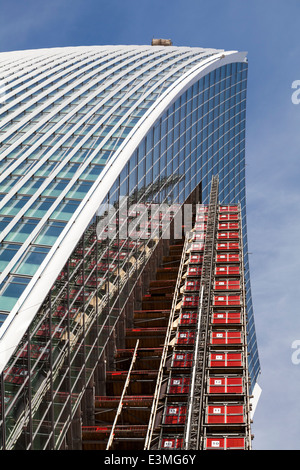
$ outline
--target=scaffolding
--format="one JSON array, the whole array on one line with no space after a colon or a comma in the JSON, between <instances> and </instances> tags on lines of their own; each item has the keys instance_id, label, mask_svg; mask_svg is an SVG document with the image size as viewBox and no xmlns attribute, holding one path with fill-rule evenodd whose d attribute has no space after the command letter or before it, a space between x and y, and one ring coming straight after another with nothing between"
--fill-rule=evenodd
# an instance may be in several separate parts
<instances>
[{"instance_id":1,"label":"scaffolding","mask_svg":"<svg viewBox=\"0 0 300 470\"><path fill-rule=\"evenodd\" d=\"M97 398L98 426L83 428L83 448L110 449L181 450L216 450L251 449L251 410L250 406L246 325L247 321L243 257L241 211L239 204L224 205L218 202L218 177L213 177L211 185L209 205L197 204L194 216L194 226L181 243L170 246L169 255L157 269L155 280L150 283L149 293L143 297L142 309L134 312L133 326L126 330L125 349L118 349L115 354L116 370L106 372L106 396Z\"/></svg>"}]
</instances>

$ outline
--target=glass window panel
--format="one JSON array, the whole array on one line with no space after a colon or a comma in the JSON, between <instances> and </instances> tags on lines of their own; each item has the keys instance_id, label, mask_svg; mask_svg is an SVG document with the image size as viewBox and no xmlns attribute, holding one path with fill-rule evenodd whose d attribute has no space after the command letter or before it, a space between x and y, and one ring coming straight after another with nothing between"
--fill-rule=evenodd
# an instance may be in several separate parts
<instances>
[{"instance_id":1,"label":"glass window panel","mask_svg":"<svg viewBox=\"0 0 300 470\"><path fill-rule=\"evenodd\" d=\"M63 222L49 221L42 229L38 236L36 238L34 242L36 244L44 245L49 246L53 246L56 240L64 228L66 224Z\"/></svg>"},{"instance_id":2,"label":"glass window panel","mask_svg":"<svg viewBox=\"0 0 300 470\"><path fill-rule=\"evenodd\" d=\"M57 176L60 178L64 178L71 179L79 168L81 164L77 163L70 163L72 164L68 164L60 171L59 172Z\"/></svg>"},{"instance_id":3,"label":"glass window panel","mask_svg":"<svg viewBox=\"0 0 300 470\"><path fill-rule=\"evenodd\" d=\"M11 230L4 240L5 241L9 241L18 242L23 243L27 238L32 232L38 223L40 221L33 219L23 219L15 225Z\"/></svg>"},{"instance_id":4,"label":"glass window panel","mask_svg":"<svg viewBox=\"0 0 300 470\"><path fill-rule=\"evenodd\" d=\"M0 217L0 232L2 232L10 222L12 219L12 217Z\"/></svg>"},{"instance_id":5,"label":"glass window panel","mask_svg":"<svg viewBox=\"0 0 300 470\"><path fill-rule=\"evenodd\" d=\"M49 248L41 247L30 247L29 251L25 255L23 259L20 263L15 271L15 274L27 275L28 276L33 276L45 258L48 252L49 252Z\"/></svg>"},{"instance_id":6,"label":"glass window panel","mask_svg":"<svg viewBox=\"0 0 300 470\"><path fill-rule=\"evenodd\" d=\"M19 210L24 206L29 199L29 197L20 197L14 196L1 210L1 214L14 216L14 215L18 214Z\"/></svg>"},{"instance_id":7,"label":"glass window panel","mask_svg":"<svg viewBox=\"0 0 300 470\"><path fill-rule=\"evenodd\" d=\"M40 177L47 177L53 170L57 164L58 163L52 162L45 162L42 166L41 168L36 171L35 172L35 176Z\"/></svg>"},{"instance_id":8,"label":"glass window panel","mask_svg":"<svg viewBox=\"0 0 300 470\"><path fill-rule=\"evenodd\" d=\"M89 180L95 181L103 170L103 166L101 165L95 165L91 166L88 166L83 172L80 177L80 179Z\"/></svg>"},{"instance_id":9,"label":"glass window panel","mask_svg":"<svg viewBox=\"0 0 300 470\"><path fill-rule=\"evenodd\" d=\"M29 210L28 209L24 215L26 217L42 218L44 216L51 206L55 201L55 199L47 198L47 200L39 200L33 204Z\"/></svg>"},{"instance_id":10,"label":"glass window panel","mask_svg":"<svg viewBox=\"0 0 300 470\"><path fill-rule=\"evenodd\" d=\"M94 182L87 182L79 180L79 181L74 184L72 188L67 192L66 197L66 198L71 199L78 199L82 200L92 186Z\"/></svg>"},{"instance_id":11,"label":"glass window panel","mask_svg":"<svg viewBox=\"0 0 300 470\"><path fill-rule=\"evenodd\" d=\"M70 220L71 216L73 215L80 203L80 201L76 201L66 200L59 204L57 208L52 214L50 217L52 219L67 221Z\"/></svg>"},{"instance_id":12,"label":"glass window panel","mask_svg":"<svg viewBox=\"0 0 300 470\"><path fill-rule=\"evenodd\" d=\"M0 271L1 273L14 256L18 250L21 246L22 245L17 244L13 244L7 243L9 244L2 244L0 248Z\"/></svg>"},{"instance_id":13,"label":"glass window panel","mask_svg":"<svg viewBox=\"0 0 300 470\"><path fill-rule=\"evenodd\" d=\"M23 278L21 277L13 276L10 280L8 284L4 288L2 293L0 296L0 310L6 311L10 311L12 309L30 281L30 279Z\"/></svg>"},{"instance_id":14,"label":"glass window panel","mask_svg":"<svg viewBox=\"0 0 300 470\"><path fill-rule=\"evenodd\" d=\"M61 193L69 183L69 180L58 180L49 184L48 188L44 190L41 196L49 196L56 197L60 196Z\"/></svg>"}]
</instances>

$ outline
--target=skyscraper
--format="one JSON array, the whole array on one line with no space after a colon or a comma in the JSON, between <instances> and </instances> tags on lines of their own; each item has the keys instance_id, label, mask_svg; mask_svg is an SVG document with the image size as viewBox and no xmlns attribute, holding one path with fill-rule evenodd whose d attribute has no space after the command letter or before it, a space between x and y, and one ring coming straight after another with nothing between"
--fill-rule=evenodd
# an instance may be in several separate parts
<instances>
[{"instance_id":1,"label":"skyscraper","mask_svg":"<svg viewBox=\"0 0 300 470\"><path fill-rule=\"evenodd\" d=\"M222 205L238 204L240 208L247 317L248 368L252 392L260 370L256 341L248 263L245 184L245 132L247 61L245 53L201 48L175 47L168 41L153 41L153 46L89 46L0 53L0 73L2 88L0 114L1 149L0 202L1 243L0 252L0 316L1 436L3 449L49 449L76 448L82 413L84 423L90 422L95 393L105 395L106 373L132 319L131 313L141 288L147 289L145 273L151 274L153 259L158 266L159 256L169 245L169 237L161 230L160 213L150 212L149 207L172 207L189 215L188 208L198 203L209 204L212 178L218 174L218 199ZM183 226L191 230L190 219L183 217ZM149 233L147 220L153 231Z\"/></svg>"}]
</instances>

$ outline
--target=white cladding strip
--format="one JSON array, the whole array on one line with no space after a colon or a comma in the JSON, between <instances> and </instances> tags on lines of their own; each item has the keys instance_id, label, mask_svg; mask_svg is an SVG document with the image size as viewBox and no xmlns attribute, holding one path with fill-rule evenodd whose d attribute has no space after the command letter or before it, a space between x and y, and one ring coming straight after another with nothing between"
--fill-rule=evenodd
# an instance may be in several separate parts
<instances>
[{"instance_id":1,"label":"white cladding strip","mask_svg":"<svg viewBox=\"0 0 300 470\"><path fill-rule=\"evenodd\" d=\"M104 105L126 86L144 74L154 66L153 60L148 66L143 68L140 72L135 74L134 77L122 82L122 85L116 88L100 102L78 122L65 134L61 138L44 157L40 159L20 181L16 183L10 191L2 200L0 204L1 209L34 174L52 154L68 140L74 133L78 129L101 107ZM93 128L87 133L72 151L68 154L68 158L63 161L60 168L67 164L71 158L94 133L106 121L108 117L113 116L113 111L118 107L132 95L141 88L142 89L143 84L149 82L149 76L148 76L131 90L127 92L126 97L118 101L118 105L113 107L98 123L94 124ZM65 118L51 128L44 137L38 140L18 161L22 162L29 157L31 152L36 148L41 145L46 138L50 137L62 125L62 121L65 123L85 105L88 99L90 101L96 94L96 96L106 88L109 82L107 81L105 86L99 89L92 95L91 95L77 107L72 110ZM101 142L101 146L107 142L117 129L125 120L123 117L118 123L110 132L105 139ZM169 61L167 65L162 66L159 70L168 69L170 64L173 65L180 59L181 61L183 56ZM0 183L11 174L12 164L0 177ZM178 71L174 69L163 77L156 85L165 81ZM150 95L150 91L143 93L142 99L137 100L136 103L139 103ZM184 67L197 59L194 56L193 58L185 61L183 65ZM58 174L56 170L51 175L50 183L53 180L54 176ZM148 58L138 62L140 64L149 62ZM128 71L133 70L135 66L127 68ZM131 107L131 111L137 106L135 105ZM99 152L100 145L96 147ZM127 111L126 118L130 115ZM151 90L155 91L155 86Z\"/></svg>"},{"instance_id":2,"label":"white cladding strip","mask_svg":"<svg viewBox=\"0 0 300 470\"><path fill-rule=\"evenodd\" d=\"M0 275L0 283L4 281L6 277L13 268L27 248L37 234L67 193L72 187L74 183L79 177L92 160L97 152L100 150L98 146L90 156L80 167L72 178L67 186L55 200L51 207L25 241L12 259ZM31 206L33 201L37 199L42 192L66 163L65 159L61 164L57 166L45 182L34 195L23 207L1 233L1 240L3 240L13 227ZM129 117L132 112L146 97L150 95L160 82L164 82L167 77L166 75L150 89L138 100L134 104L122 118L118 124L114 126L110 133L101 142L101 147L105 144L118 127ZM110 110L111 114L119 107L122 102L128 100L128 94L119 100L115 107ZM144 80L135 87L130 93L134 93L143 83L147 83L149 79L148 75ZM103 121L100 121L93 129L90 133L95 132L95 127L99 128ZM78 149L75 148L68 156L69 160ZM90 134L87 134L84 139L88 140ZM149 68L153 68L153 62L147 67ZM186 66L188 62L184 62L181 66ZM170 77L174 72L174 69L169 74ZM120 87L121 90L124 83ZM76 210L80 210L81 206ZM194 61L194 58L189 60Z\"/></svg>"},{"instance_id":3,"label":"white cladding strip","mask_svg":"<svg viewBox=\"0 0 300 470\"><path fill-rule=\"evenodd\" d=\"M256 381L256 383L253 390L253 397L250 401L252 406L251 409L251 419L253 419L255 411L261 395L262 391L262 390L259 384Z\"/></svg>"},{"instance_id":4,"label":"white cladding strip","mask_svg":"<svg viewBox=\"0 0 300 470\"><path fill-rule=\"evenodd\" d=\"M0 330L1 339L0 346L0 372L2 371L19 343L45 298L45 293L54 282L65 263L65 259L69 257L78 242L83 231L95 214L95 205L99 206L122 169L138 145L159 118L180 95L201 78L220 66L235 62L246 62L246 53L230 52L216 54L213 59L197 66L193 71L186 74L180 82L178 81L174 87L162 96L156 106L151 109L144 118L142 123L129 141L118 150L115 157L107 167L105 172L99 179L100 184L95 187L94 192L86 200L85 210L75 214L71 220L68 232L63 231L52 249L52 257L44 261L32 279L29 288L25 289L18 302L8 316ZM64 253L63 258L60 253Z\"/></svg>"},{"instance_id":5,"label":"white cladding strip","mask_svg":"<svg viewBox=\"0 0 300 470\"><path fill-rule=\"evenodd\" d=\"M75 124L70 131L61 137L61 138L51 150L41 159L38 162L12 189L3 199L0 204L0 208L4 206L9 200L31 176L33 176L34 172L41 167L44 162L66 141L72 136L75 130L79 129L81 125L85 123L98 109L104 105L127 85L136 79L137 76L142 75L145 71L153 66L153 62L145 69L144 69L134 76L134 79L130 78L123 82L101 101L93 107L91 111L85 114L83 118ZM104 85L83 101L66 116L63 121L66 122L92 99L104 90L112 83L120 81L120 77L118 76L111 81L106 81ZM79 143L69 155L68 158L61 162L60 168L62 168L89 138L103 123L107 118L108 114L113 115L113 111L111 109L110 112L93 127L88 134L85 135ZM23 157L19 159L22 162L29 157L32 151L42 144L45 139L49 137L62 125L62 121L59 121L59 123L54 126L26 152L24 152ZM127 94L126 98L131 94L133 94L141 85L141 83ZM11 172L11 166L4 173L5 179ZM93 81L89 82L89 86L99 82L99 77ZM149 58L148 57L139 62L139 64L148 62ZM127 68L127 72L135 69L135 65ZM51 178L47 183L51 182L57 172L51 174ZM118 105L125 100L119 100ZM2 181L2 177L0 177L0 181ZM103 77L102 75L101 82Z\"/></svg>"},{"instance_id":6,"label":"white cladding strip","mask_svg":"<svg viewBox=\"0 0 300 470\"><path fill-rule=\"evenodd\" d=\"M6 53L10 55L8 55L5 63L3 63L0 69L1 76L5 79L8 85L11 86L15 80L19 78L24 79L24 71L26 75L26 73L34 67L37 68L39 67L38 63L42 64L44 60L45 61L52 59L46 53L42 55L25 54L28 51L24 51L24 53L20 55L18 52L14 52ZM55 56L57 53L52 52L51 56Z\"/></svg>"},{"instance_id":7,"label":"white cladding strip","mask_svg":"<svg viewBox=\"0 0 300 470\"><path fill-rule=\"evenodd\" d=\"M13 98L20 93L22 93L22 100L23 100L35 93L40 89L44 89L48 84L67 74L74 70L78 69L78 64L82 65L89 62L91 59L91 52L87 51L85 55L85 59L79 57L75 54L66 56L66 54L60 56L56 58L54 67L53 64L53 56L41 67L36 67L25 77L26 71L25 71L24 76L20 77L14 82L10 86L15 88L10 93L6 92L6 105L1 107L1 114L8 112L10 108L19 103L19 97ZM1 127L5 123L10 122L14 118L10 114L5 122L4 119L1 123ZM31 102L27 102L27 106L30 106L37 101L33 100ZM26 80L24 84L24 77ZM28 79L32 79L29 82Z\"/></svg>"},{"instance_id":8,"label":"white cladding strip","mask_svg":"<svg viewBox=\"0 0 300 470\"><path fill-rule=\"evenodd\" d=\"M57 130L85 106L88 102L99 94L100 89L98 89L84 100L82 101L42 136L19 158L0 176L0 182L4 180L18 166L36 150L45 141L51 136L51 134ZM37 129L47 123L47 122L75 99L81 96L83 90L81 89L77 93L73 94L72 97L64 101L60 106L56 108L33 128L31 128L22 140L29 138L33 131L39 130ZM112 71L118 70L117 65L115 68L104 74L100 77L98 76L89 82L89 88L96 84L104 78L108 77ZM7 150L2 153L2 159L10 154L19 145L20 141L17 141L16 143L10 146ZM78 81L74 81L72 87L70 87L70 91L76 86L86 79L86 75L83 81L81 76ZM106 81L106 87L111 83L118 80L116 77L110 82ZM98 71L105 70L106 64L98 68ZM112 60L112 63L118 62L118 55ZM49 106L48 102L45 107ZM31 115L29 119L33 119ZM69 132L68 137L71 135ZM56 95L55 99L57 99Z\"/></svg>"},{"instance_id":9,"label":"white cladding strip","mask_svg":"<svg viewBox=\"0 0 300 470\"><path fill-rule=\"evenodd\" d=\"M38 95L35 98L21 106L14 114L18 115L22 112L27 110L31 106L38 104L41 99L47 98L50 93L59 91L51 97L15 125L7 131L0 141L4 142L9 136L17 132L19 128L23 126L27 122L35 117L51 105L55 103L59 98L63 98L67 92L71 91L81 83L86 81L94 75L98 76L100 68L95 67L103 62L103 57L100 57L97 61L87 64L84 68L79 68L76 62L73 67L74 73L70 76L68 75L62 80ZM83 90L81 89L75 93L64 101L48 115L38 121L36 125L30 129L30 133L37 132L42 125L46 124L50 117L55 114L69 104L77 97L79 97ZM15 148L28 138L28 132L27 132L2 153L2 159L9 154L9 152ZM14 116L10 116L2 122L5 124L16 117ZM59 88L64 85L74 79L74 80L71 84L62 89ZM88 74L85 73L92 68L92 71ZM101 67L106 68L107 64L106 63Z\"/></svg>"}]
</instances>

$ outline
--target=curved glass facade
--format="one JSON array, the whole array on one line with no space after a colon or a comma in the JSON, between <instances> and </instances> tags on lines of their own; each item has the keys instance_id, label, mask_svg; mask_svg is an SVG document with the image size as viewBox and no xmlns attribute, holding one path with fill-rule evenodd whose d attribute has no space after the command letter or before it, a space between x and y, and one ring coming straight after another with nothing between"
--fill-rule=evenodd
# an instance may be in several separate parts
<instances>
[{"instance_id":1,"label":"curved glass facade","mask_svg":"<svg viewBox=\"0 0 300 470\"><path fill-rule=\"evenodd\" d=\"M61 447L81 399L138 278L159 243L162 233L154 237L147 230L139 228L133 237L129 230L138 213L153 221L157 215L149 212L152 204L183 205L193 191L201 185L201 202L207 203L212 175L219 175L219 198L223 204L240 203L242 208L248 313L249 372L254 386L259 370L259 364L252 307L247 250L245 183L245 132L247 61L244 55L200 48L131 46L96 46L0 54L0 67L5 86L4 100L0 109L1 166L0 185L0 216L1 236L0 259L0 331L2 448L52 449ZM113 226L113 233L106 233Z\"/></svg>"}]
</instances>

